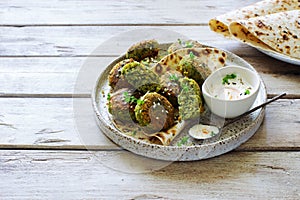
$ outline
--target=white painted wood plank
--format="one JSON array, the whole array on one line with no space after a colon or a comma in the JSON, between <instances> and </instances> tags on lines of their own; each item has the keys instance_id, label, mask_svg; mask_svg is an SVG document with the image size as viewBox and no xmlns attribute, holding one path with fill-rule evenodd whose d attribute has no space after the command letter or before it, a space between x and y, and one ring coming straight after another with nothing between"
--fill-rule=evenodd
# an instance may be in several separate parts
<instances>
[{"instance_id":1,"label":"white painted wood plank","mask_svg":"<svg viewBox=\"0 0 300 200\"><path fill-rule=\"evenodd\" d=\"M143 26L110 26L106 27L100 26L77 26L73 27L65 26L52 26L48 27L0 27L0 56L71 56L96 54L99 55L118 55L125 52L131 45L139 41L147 39L160 38L160 42L173 42L184 36L219 48L223 48L239 55L258 56L263 56L263 54L248 46L244 45L237 41L226 39L219 35L209 30L208 26L153 26L149 27Z\"/></svg>"},{"instance_id":2,"label":"white painted wood plank","mask_svg":"<svg viewBox=\"0 0 300 200\"><path fill-rule=\"evenodd\" d=\"M97 78L104 69L115 57L79 58L81 57L56 58L48 57L46 58L0 58L0 95L20 95L25 94L28 96L37 94L46 96L49 95L56 96L73 95L89 95L91 92ZM260 59L249 57L244 57L248 62L253 65L260 74L266 85L269 94L277 94L284 91L291 95L300 95L300 82L299 67L284 63L265 56L264 58ZM80 87L74 87L80 76Z\"/></svg>"},{"instance_id":3,"label":"white painted wood plank","mask_svg":"<svg viewBox=\"0 0 300 200\"><path fill-rule=\"evenodd\" d=\"M139 171L155 161L141 159L134 163L118 151L109 152L63 151L14 151L0 151L0 181L1 199L45 198L50 199L200 199L299 199L300 195L299 188L300 181L299 160L300 152L238 152L203 161L189 162L166 163L164 168L145 173L126 173L122 170L114 170L113 168L129 169Z\"/></svg>"},{"instance_id":4,"label":"white painted wood plank","mask_svg":"<svg viewBox=\"0 0 300 200\"><path fill-rule=\"evenodd\" d=\"M246 1L230 0L215 1L205 0L188 0L184 1L178 0L169 1L165 0L159 0L133 1L129 0L123 1L118 1L102 0L98 1L90 0L83 1L73 0L36 1L17 0L0 1L0 24L5 25L9 24L20 25L28 24L32 25L47 24L150 24L157 23L161 24L192 23L207 23L209 19L215 16L253 3L260 0L250 0Z\"/></svg>"},{"instance_id":5,"label":"white painted wood plank","mask_svg":"<svg viewBox=\"0 0 300 200\"><path fill-rule=\"evenodd\" d=\"M87 145L97 145L102 148L106 148L115 147L99 130L93 117L93 111L91 107L87 107L81 114L79 119L74 120L73 105L73 99L71 98L0 98L1 111L0 112L0 131L1 135L0 139L0 143L2 147L6 145L16 145L15 147L35 148L35 146L47 146L55 148L57 145L61 148L76 148L85 149L85 137L92 136ZM87 104L91 101L88 99L81 99ZM82 131L80 135L76 128ZM80 125L77 127L76 122Z\"/></svg>"},{"instance_id":6,"label":"white painted wood plank","mask_svg":"<svg viewBox=\"0 0 300 200\"><path fill-rule=\"evenodd\" d=\"M1 109L0 114L0 131L1 135L0 140L0 147L7 148L57 148L78 149L93 148L104 149L117 148L104 135L98 128L95 120L90 99L84 98L75 99L75 105L72 98L0 98L0 105ZM300 127L299 118L300 100L290 100L284 99L273 103L267 107L265 121L253 138L239 148L241 150L264 149L299 149L300 145L300 140L299 133ZM80 105L81 110L74 106ZM75 114L72 113L75 109Z\"/></svg>"}]
</instances>

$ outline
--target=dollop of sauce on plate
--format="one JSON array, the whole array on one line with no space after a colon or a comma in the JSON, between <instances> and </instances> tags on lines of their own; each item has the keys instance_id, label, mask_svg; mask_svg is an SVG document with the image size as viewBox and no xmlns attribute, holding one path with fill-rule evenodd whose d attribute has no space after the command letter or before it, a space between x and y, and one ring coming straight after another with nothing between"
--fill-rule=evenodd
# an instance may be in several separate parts
<instances>
[{"instance_id":1,"label":"dollop of sauce on plate","mask_svg":"<svg viewBox=\"0 0 300 200\"><path fill-rule=\"evenodd\" d=\"M219 128L218 128L215 126L199 124L197 124L192 127L192 128L189 129L189 135L196 139L207 139L216 136L218 133L219 135Z\"/></svg>"}]
</instances>

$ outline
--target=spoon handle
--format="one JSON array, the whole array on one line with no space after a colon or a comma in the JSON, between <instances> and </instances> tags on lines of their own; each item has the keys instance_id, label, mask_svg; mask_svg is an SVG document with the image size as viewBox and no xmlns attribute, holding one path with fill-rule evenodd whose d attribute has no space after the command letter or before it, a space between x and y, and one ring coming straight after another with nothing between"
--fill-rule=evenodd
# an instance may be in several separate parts
<instances>
[{"instance_id":1,"label":"spoon handle","mask_svg":"<svg viewBox=\"0 0 300 200\"><path fill-rule=\"evenodd\" d=\"M272 102L277 100L282 97L286 95L286 93L281 93L283 94L278 95L267 101L253 108L239 116L233 119L224 125L223 128L232 123L237 121L243 117L263 107Z\"/></svg>"}]
</instances>

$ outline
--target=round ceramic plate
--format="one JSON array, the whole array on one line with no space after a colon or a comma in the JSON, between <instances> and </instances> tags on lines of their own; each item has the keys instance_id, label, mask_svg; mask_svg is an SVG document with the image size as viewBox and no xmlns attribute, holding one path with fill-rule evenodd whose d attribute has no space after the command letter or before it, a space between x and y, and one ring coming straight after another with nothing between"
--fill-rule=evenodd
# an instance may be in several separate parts
<instances>
[{"instance_id":1,"label":"round ceramic plate","mask_svg":"<svg viewBox=\"0 0 300 200\"><path fill-rule=\"evenodd\" d=\"M263 50L263 49L258 48L256 49L263 53L269 56L282 61L285 62L296 65L299 65L300 67L300 59L293 58L282 54L270 51Z\"/></svg>"},{"instance_id":2,"label":"round ceramic plate","mask_svg":"<svg viewBox=\"0 0 300 200\"><path fill-rule=\"evenodd\" d=\"M265 111L264 108L258 110L223 129L221 134L217 137L201 141L196 141L191 138L188 138L188 142L183 144L179 142L188 136L187 130L182 131L169 146L153 144L140 140L122 132L116 127L108 111L106 94L108 94L110 90L107 78L111 69L115 64L124 59L124 55L113 61L104 71L99 77L94 88L92 95L93 108L96 116L96 120L102 132L115 143L123 148L136 154L151 158L168 161L188 161L205 159L217 156L233 150L249 139L257 130L260 126L263 120ZM251 65L241 58L230 52L226 51L227 55L226 65L238 65L249 69L255 71L255 70ZM257 98L253 106L256 106L266 101L267 97L265 85L260 78L261 84Z\"/></svg>"}]
</instances>

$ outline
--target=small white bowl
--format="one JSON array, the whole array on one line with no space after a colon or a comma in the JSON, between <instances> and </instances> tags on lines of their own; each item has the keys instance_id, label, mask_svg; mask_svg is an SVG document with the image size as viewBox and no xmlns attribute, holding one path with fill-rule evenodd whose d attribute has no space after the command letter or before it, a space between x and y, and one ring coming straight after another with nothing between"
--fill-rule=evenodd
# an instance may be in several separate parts
<instances>
[{"instance_id":1,"label":"small white bowl","mask_svg":"<svg viewBox=\"0 0 300 200\"><path fill-rule=\"evenodd\" d=\"M256 98L259 90L260 85L260 81L259 76L256 72L243 67L237 66L227 66L217 70L210 75L205 81L202 86L202 91L204 99L209 108L211 112L221 117L228 118L233 118L238 116L244 113L250 109ZM227 83L223 84L223 78L227 75L231 74L235 74L239 76L246 82L251 86L250 94L245 95L241 93L242 98L238 99L236 98L232 100L227 100L214 94L214 90L219 87L220 92L223 85L224 88ZM221 84L221 86L216 84Z\"/></svg>"}]
</instances>

